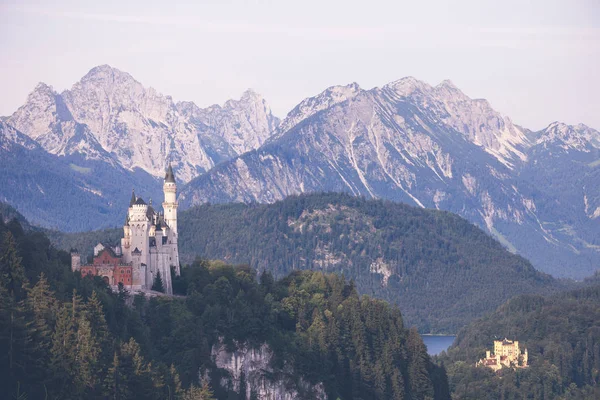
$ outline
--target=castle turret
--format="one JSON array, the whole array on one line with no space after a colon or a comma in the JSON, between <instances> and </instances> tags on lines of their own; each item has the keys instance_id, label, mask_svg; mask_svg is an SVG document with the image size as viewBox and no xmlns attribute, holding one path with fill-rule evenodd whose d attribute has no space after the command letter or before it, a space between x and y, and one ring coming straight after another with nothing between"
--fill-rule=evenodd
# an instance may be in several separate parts
<instances>
[{"instance_id":1,"label":"castle turret","mask_svg":"<svg viewBox=\"0 0 600 400\"><path fill-rule=\"evenodd\" d=\"M136 198L134 190L132 190L132 196L130 200L130 204L129 205L130 207L134 205L136 201Z\"/></svg>"},{"instance_id":2,"label":"castle turret","mask_svg":"<svg viewBox=\"0 0 600 400\"><path fill-rule=\"evenodd\" d=\"M177 235L177 212L178 204L176 200L176 194L177 188L173 171L170 162L165 176L164 186L163 184L164 199L163 206L165 222L174 234Z\"/></svg>"},{"instance_id":3,"label":"castle turret","mask_svg":"<svg viewBox=\"0 0 600 400\"><path fill-rule=\"evenodd\" d=\"M72 249L71 252L71 267L73 272L75 271L79 271L81 266L81 257L77 250L78 249Z\"/></svg>"},{"instance_id":4,"label":"castle turret","mask_svg":"<svg viewBox=\"0 0 600 400\"><path fill-rule=\"evenodd\" d=\"M174 173L170 162L167 170L163 187L164 195L163 209L164 215L163 217L167 227L165 232L167 236L167 245L169 249L168 266L174 266L176 275L180 274L179 262L178 245L177 209L178 208L177 197L177 190ZM167 270L166 272L170 277L170 270Z\"/></svg>"}]
</instances>

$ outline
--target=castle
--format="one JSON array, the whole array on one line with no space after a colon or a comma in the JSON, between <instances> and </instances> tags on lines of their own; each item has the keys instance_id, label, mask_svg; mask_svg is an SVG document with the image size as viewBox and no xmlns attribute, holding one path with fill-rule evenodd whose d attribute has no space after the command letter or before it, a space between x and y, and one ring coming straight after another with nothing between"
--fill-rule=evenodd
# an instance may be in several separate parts
<instances>
[{"instance_id":1,"label":"castle","mask_svg":"<svg viewBox=\"0 0 600 400\"><path fill-rule=\"evenodd\" d=\"M101 276L111 287L116 288L122 283L125 288L135 291L151 289L156 277L160 273L165 293L172 294L171 271L172 267L176 275L180 274L178 246L176 186L175 177L170 163L165 176L163 188L164 198L162 205L163 213L155 211L150 200L148 205L141 197L136 197L133 191L123 230L124 234L119 245L113 247L100 243L94 249L94 256L91 264L81 265L81 258L77 250L71 252L72 271L80 271L83 276L92 275Z\"/></svg>"},{"instance_id":2,"label":"castle","mask_svg":"<svg viewBox=\"0 0 600 400\"><path fill-rule=\"evenodd\" d=\"M486 357L477 362L476 366L482 366L490 368L496 372L504 367L511 368L526 368L528 365L528 352L526 348L522 354L521 352L518 341L512 341L505 338L504 340L494 340L494 352L492 355L489 349L486 353Z\"/></svg>"}]
</instances>

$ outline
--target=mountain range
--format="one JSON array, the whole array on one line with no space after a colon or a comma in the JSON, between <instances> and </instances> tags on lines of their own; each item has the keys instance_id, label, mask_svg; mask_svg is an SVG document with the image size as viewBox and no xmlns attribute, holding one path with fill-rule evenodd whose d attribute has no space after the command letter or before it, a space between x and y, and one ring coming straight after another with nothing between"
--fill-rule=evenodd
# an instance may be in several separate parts
<instances>
[{"instance_id":1,"label":"mountain range","mask_svg":"<svg viewBox=\"0 0 600 400\"><path fill-rule=\"evenodd\" d=\"M518 126L483 99L471 99L448 80L434 86L410 77L368 90L357 85L335 86L301 102L281 121L272 114L266 101L252 91L245 92L240 100L203 109L190 102L178 102L138 83L130 75L108 66L96 67L70 89L59 94L45 84L39 84L16 113L3 119L0 128L0 168L27 176L27 186L2 178L11 190L0 190L0 200L12 204L32 222L69 231L114 226L122 219L131 187L140 188L152 196L160 196L160 177L168 161L172 162L182 186L179 201L183 209L203 202L273 202L292 194L317 191L339 191L369 198L380 198L455 212L488 231L512 251L529 258L538 269L560 276L580 278L593 273L600 261L597 219L600 215L600 194L598 188L600 133L584 125L568 125L556 122L537 132ZM62 203L52 204L53 192L61 196ZM50 182L62 182L46 190Z\"/></svg>"}]
</instances>

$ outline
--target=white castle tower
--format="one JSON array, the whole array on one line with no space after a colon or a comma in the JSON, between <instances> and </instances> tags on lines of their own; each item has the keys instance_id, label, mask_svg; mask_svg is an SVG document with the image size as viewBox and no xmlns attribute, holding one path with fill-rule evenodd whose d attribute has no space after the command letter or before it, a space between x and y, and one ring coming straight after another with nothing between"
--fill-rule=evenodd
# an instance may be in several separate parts
<instances>
[{"instance_id":1,"label":"white castle tower","mask_svg":"<svg viewBox=\"0 0 600 400\"><path fill-rule=\"evenodd\" d=\"M169 163L163 186L164 200L163 205L164 219L171 232L171 236L169 239L169 244L172 244L172 259L176 268L177 275L180 275L179 267L178 242L177 215L178 204L176 200L176 196L177 188L171 164Z\"/></svg>"},{"instance_id":2,"label":"white castle tower","mask_svg":"<svg viewBox=\"0 0 600 400\"><path fill-rule=\"evenodd\" d=\"M164 196L163 213L155 212L151 199L148 205L141 197L137 197L133 191L123 230L124 235L121 241L121 251L124 262L132 266L132 289L150 289L159 272L160 273L165 292L172 295L171 268L173 268L176 275L180 274L178 247L177 220L176 182L172 168L169 163L163 187Z\"/></svg>"}]
</instances>

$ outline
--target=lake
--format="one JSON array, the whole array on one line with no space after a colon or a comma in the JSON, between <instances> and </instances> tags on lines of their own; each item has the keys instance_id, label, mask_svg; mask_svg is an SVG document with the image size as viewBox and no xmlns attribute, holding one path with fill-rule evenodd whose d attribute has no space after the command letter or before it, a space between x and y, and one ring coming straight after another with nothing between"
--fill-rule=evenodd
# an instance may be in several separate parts
<instances>
[{"instance_id":1,"label":"lake","mask_svg":"<svg viewBox=\"0 0 600 400\"><path fill-rule=\"evenodd\" d=\"M428 335L422 335L423 341L427 347L429 355L436 355L448 349L453 342L456 336L429 335Z\"/></svg>"}]
</instances>

